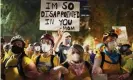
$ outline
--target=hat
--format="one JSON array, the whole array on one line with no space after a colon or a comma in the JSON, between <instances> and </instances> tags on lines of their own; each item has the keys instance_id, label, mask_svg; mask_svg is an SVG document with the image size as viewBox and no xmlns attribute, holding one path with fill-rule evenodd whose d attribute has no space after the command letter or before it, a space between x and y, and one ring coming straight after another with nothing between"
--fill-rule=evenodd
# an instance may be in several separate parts
<instances>
[{"instance_id":1,"label":"hat","mask_svg":"<svg viewBox=\"0 0 133 80\"><path fill-rule=\"evenodd\" d=\"M36 42L32 45L36 46L40 46L40 43L38 42Z\"/></svg>"},{"instance_id":2,"label":"hat","mask_svg":"<svg viewBox=\"0 0 133 80\"><path fill-rule=\"evenodd\" d=\"M113 32L110 31L109 33L105 33L103 36L103 41L106 41L108 37L114 37L118 38L118 35L112 31Z\"/></svg>"},{"instance_id":3,"label":"hat","mask_svg":"<svg viewBox=\"0 0 133 80\"><path fill-rule=\"evenodd\" d=\"M123 53L127 51L131 46L128 44L123 44L120 48L120 52Z\"/></svg>"},{"instance_id":4,"label":"hat","mask_svg":"<svg viewBox=\"0 0 133 80\"><path fill-rule=\"evenodd\" d=\"M78 44L75 44L71 47L77 49L80 53L84 53L84 50L82 46Z\"/></svg>"},{"instance_id":5,"label":"hat","mask_svg":"<svg viewBox=\"0 0 133 80\"><path fill-rule=\"evenodd\" d=\"M22 45L25 46L25 42L23 38L19 35L12 37L11 41L9 42L12 44L16 41L20 41L24 44Z\"/></svg>"},{"instance_id":6,"label":"hat","mask_svg":"<svg viewBox=\"0 0 133 80\"><path fill-rule=\"evenodd\" d=\"M40 39L42 40L43 39L49 39L52 43L53 48L54 46L54 37L52 35L48 34L43 34Z\"/></svg>"},{"instance_id":7,"label":"hat","mask_svg":"<svg viewBox=\"0 0 133 80\"><path fill-rule=\"evenodd\" d=\"M109 35L109 36L118 38L118 35L115 33L114 32L110 32Z\"/></svg>"},{"instance_id":8,"label":"hat","mask_svg":"<svg viewBox=\"0 0 133 80\"><path fill-rule=\"evenodd\" d=\"M65 32L64 31L63 36L66 37L70 36L71 38L71 34L69 32Z\"/></svg>"}]
</instances>

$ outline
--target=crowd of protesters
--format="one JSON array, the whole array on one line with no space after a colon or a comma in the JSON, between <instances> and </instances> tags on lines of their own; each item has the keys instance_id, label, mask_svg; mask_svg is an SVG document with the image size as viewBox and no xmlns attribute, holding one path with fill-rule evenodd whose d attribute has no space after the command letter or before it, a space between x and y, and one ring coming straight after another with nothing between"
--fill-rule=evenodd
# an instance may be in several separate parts
<instances>
[{"instance_id":1,"label":"crowd of protesters","mask_svg":"<svg viewBox=\"0 0 133 80\"><path fill-rule=\"evenodd\" d=\"M13 37L10 41L10 43L6 43L4 39L5 38L1 38L1 60L0 58L1 64L1 80L92 80L99 75L104 74L105 79L103 80L133 80L133 55L130 44L124 44L118 45L117 41L118 35L114 32L116 31L112 30L105 34L103 34L102 42L97 45L95 49L91 50L90 49L88 44L85 44L85 46L78 44L73 44L72 46L72 36L70 33L61 31L62 30L58 30L58 37L56 41L53 36L50 34L43 34L40 38L40 42L36 42L32 44L29 44L28 47L25 47L25 40L19 35Z\"/></svg>"}]
</instances>

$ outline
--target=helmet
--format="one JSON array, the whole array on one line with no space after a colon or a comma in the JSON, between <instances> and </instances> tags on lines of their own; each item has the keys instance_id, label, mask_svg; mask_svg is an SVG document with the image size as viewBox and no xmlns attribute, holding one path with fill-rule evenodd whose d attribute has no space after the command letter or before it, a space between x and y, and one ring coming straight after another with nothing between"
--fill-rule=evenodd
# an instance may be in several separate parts
<instances>
[{"instance_id":1,"label":"helmet","mask_svg":"<svg viewBox=\"0 0 133 80\"><path fill-rule=\"evenodd\" d=\"M69 32L65 32L64 31L63 36L66 37L70 36L71 38L71 34Z\"/></svg>"},{"instance_id":2,"label":"helmet","mask_svg":"<svg viewBox=\"0 0 133 80\"><path fill-rule=\"evenodd\" d=\"M12 44L16 41L22 41L22 42L25 47L25 43L23 38L19 35L12 37L11 41L9 42Z\"/></svg>"},{"instance_id":3,"label":"helmet","mask_svg":"<svg viewBox=\"0 0 133 80\"><path fill-rule=\"evenodd\" d=\"M85 53L84 52L84 50L82 46L78 44L75 44L71 47L77 49L80 53L81 54Z\"/></svg>"},{"instance_id":4,"label":"helmet","mask_svg":"<svg viewBox=\"0 0 133 80\"><path fill-rule=\"evenodd\" d=\"M36 46L40 46L40 43L38 42L36 42L32 45Z\"/></svg>"},{"instance_id":5,"label":"helmet","mask_svg":"<svg viewBox=\"0 0 133 80\"><path fill-rule=\"evenodd\" d=\"M49 39L52 43L53 48L54 46L54 37L52 35L48 34L43 34L40 39L42 40L43 39Z\"/></svg>"},{"instance_id":6,"label":"helmet","mask_svg":"<svg viewBox=\"0 0 133 80\"><path fill-rule=\"evenodd\" d=\"M103 41L106 41L109 36L111 37L115 37L118 38L118 36L115 32L111 31L113 32L110 31L109 33L105 33L103 36Z\"/></svg>"},{"instance_id":7,"label":"helmet","mask_svg":"<svg viewBox=\"0 0 133 80\"><path fill-rule=\"evenodd\" d=\"M123 53L127 51L131 46L128 44L123 44L120 48L120 52Z\"/></svg>"}]
</instances>

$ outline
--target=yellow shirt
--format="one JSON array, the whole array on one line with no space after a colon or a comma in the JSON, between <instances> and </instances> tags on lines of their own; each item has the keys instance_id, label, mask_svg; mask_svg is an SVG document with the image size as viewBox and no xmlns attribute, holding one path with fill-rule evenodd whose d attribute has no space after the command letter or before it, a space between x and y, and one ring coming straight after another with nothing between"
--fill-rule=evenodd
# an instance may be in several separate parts
<instances>
[{"instance_id":1,"label":"yellow shirt","mask_svg":"<svg viewBox=\"0 0 133 80\"><path fill-rule=\"evenodd\" d=\"M133 69L133 59L131 58L127 60L125 64L122 68L122 70L123 68L126 72L131 73Z\"/></svg>"},{"instance_id":2,"label":"yellow shirt","mask_svg":"<svg viewBox=\"0 0 133 80\"><path fill-rule=\"evenodd\" d=\"M11 49L7 52L5 52L4 61L7 57L8 58L13 55L13 51L12 53Z\"/></svg>"},{"instance_id":3,"label":"yellow shirt","mask_svg":"<svg viewBox=\"0 0 133 80\"><path fill-rule=\"evenodd\" d=\"M88 69L89 68L85 67L85 64L84 67L83 71L81 75L77 76L74 71L71 67L68 67L68 69L69 73L65 74L64 75L64 80L91 80L90 74Z\"/></svg>"},{"instance_id":4,"label":"yellow shirt","mask_svg":"<svg viewBox=\"0 0 133 80\"><path fill-rule=\"evenodd\" d=\"M11 57L7 62L5 66L6 66L5 73L6 80L21 80L22 79L20 75L19 74L17 67L14 67L8 68L8 66L15 66L17 63L18 59L13 56L15 55L11 56ZM22 66L24 71L25 67L29 65L32 61L31 59L25 56L23 57Z\"/></svg>"},{"instance_id":5,"label":"yellow shirt","mask_svg":"<svg viewBox=\"0 0 133 80\"><path fill-rule=\"evenodd\" d=\"M51 56L44 57L42 54L39 60L39 63L37 64L37 68L39 72L44 72L42 73L49 72L51 65L52 67L51 62ZM59 59L56 55L53 59L53 61L54 67L59 65ZM35 62L36 65L36 58L34 62Z\"/></svg>"},{"instance_id":6,"label":"yellow shirt","mask_svg":"<svg viewBox=\"0 0 133 80\"><path fill-rule=\"evenodd\" d=\"M85 53L83 56L83 60L89 62L90 62L90 57L89 53Z\"/></svg>"},{"instance_id":7,"label":"yellow shirt","mask_svg":"<svg viewBox=\"0 0 133 80\"><path fill-rule=\"evenodd\" d=\"M34 53L31 58L34 62L36 59L40 54L39 52L38 54Z\"/></svg>"},{"instance_id":8,"label":"yellow shirt","mask_svg":"<svg viewBox=\"0 0 133 80\"><path fill-rule=\"evenodd\" d=\"M108 74L111 73L109 74L115 73L119 73L120 71L120 64L119 63L117 64L112 64L105 62L104 63L103 68L103 72ZM103 59L102 58L101 53L100 52L96 54L95 58ZM105 60L111 62L113 61L105 54Z\"/></svg>"},{"instance_id":9,"label":"yellow shirt","mask_svg":"<svg viewBox=\"0 0 133 80\"><path fill-rule=\"evenodd\" d=\"M5 54L3 59L3 63L4 62L6 58L10 57L10 54L9 56L7 52L3 53Z\"/></svg>"},{"instance_id":10,"label":"yellow shirt","mask_svg":"<svg viewBox=\"0 0 133 80\"><path fill-rule=\"evenodd\" d=\"M30 58L31 58L34 52L32 51L27 51L25 50L26 55Z\"/></svg>"}]
</instances>

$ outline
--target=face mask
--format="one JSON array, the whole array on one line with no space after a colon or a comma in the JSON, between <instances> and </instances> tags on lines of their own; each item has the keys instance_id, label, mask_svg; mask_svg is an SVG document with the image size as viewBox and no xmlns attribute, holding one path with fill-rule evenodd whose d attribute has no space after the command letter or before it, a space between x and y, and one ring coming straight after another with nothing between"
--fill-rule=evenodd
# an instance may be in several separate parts
<instances>
[{"instance_id":1,"label":"face mask","mask_svg":"<svg viewBox=\"0 0 133 80\"><path fill-rule=\"evenodd\" d=\"M117 43L114 41L108 43L108 47L110 50L114 50L117 46Z\"/></svg>"},{"instance_id":2,"label":"face mask","mask_svg":"<svg viewBox=\"0 0 133 80\"><path fill-rule=\"evenodd\" d=\"M15 45L14 46L13 45L11 49L14 54L19 54L23 52L24 51L23 48L19 47Z\"/></svg>"},{"instance_id":3,"label":"face mask","mask_svg":"<svg viewBox=\"0 0 133 80\"><path fill-rule=\"evenodd\" d=\"M46 44L42 44L42 47L41 48L43 52L47 52L50 51L51 47L51 45Z\"/></svg>"},{"instance_id":4,"label":"face mask","mask_svg":"<svg viewBox=\"0 0 133 80\"><path fill-rule=\"evenodd\" d=\"M70 44L71 43L71 39L66 39L66 44Z\"/></svg>"},{"instance_id":5,"label":"face mask","mask_svg":"<svg viewBox=\"0 0 133 80\"><path fill-rule=\"evenodd\" d=\"M78 54L73 54L72 56L72 60L76 62L80 60L80 55Z\"/></svg>"},{"instance_id":6,"label":"face mask","mask_svg":"<svg viewBox=\"0 0 133 80\"><path fill-rule=\"evenodd\" d=\"M35 51L40 51L40 46L35 46Z\"/></svg>"}]
</instances>

